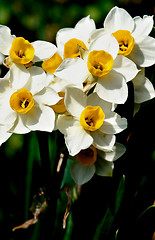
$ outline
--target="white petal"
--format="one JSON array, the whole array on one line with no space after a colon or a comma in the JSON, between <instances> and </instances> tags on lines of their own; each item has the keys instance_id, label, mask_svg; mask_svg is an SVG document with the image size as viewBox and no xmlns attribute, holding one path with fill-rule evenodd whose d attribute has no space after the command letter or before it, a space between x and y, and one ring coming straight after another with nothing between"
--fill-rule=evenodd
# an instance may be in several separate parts
<instances>
[{"instance_id":1,"label":"white petal","mask_svg":"<svg viewBox=\"0 0 155 240\"><path fill-rule=\"evenodd\" d=\"M131 80L136 76L139 71L137 68L136 64L132 61L126 57L121 55L118 55L115 60L114 62L113 69L118 72L122 74L125 77L126 81L127 82Z\"/></svg>"},{"instance_id":2,"label":"white petal","mask_svg":"<svg viewBox=\"0 0 155 240\"><path fill-rule=\"evenodd\" d=\"M151 99L155 97L155 91L153 85L149 79L145 77L143 69L133 80L134 88L134 99L135 103L141 103Z\"/></svg>"},{"instance_id":3,"label":"white petal","mask_svg":"<svg viewBox=\"0 0 155 240\"><path fill-rule=\"evenodd\" d=\"M45 86L48 87L52 88L53 89L57 92L64 92L66 87L68 84L67 82L57 77L52 74L47 73L46 75L47 77L46 76L46 81Z\"/></svg>"},{"instance_id":4,"label":"white petal","mask_svg":"<svg viewBox=\"0 0 155 240\"><path fill-rule=\"evenodd\" d=\"M9 128L6 126L1 126L0 124L0 145L1 147L2 143L6 142L10 137L12 134L13 133L9 133L7 132Z\"/></svg>"},{"instance_id":5,"label":"white petal","mask_svg":"<svg viewBox=\"0 0 155 240\"><path fill-rule=\"evenodd\" d=\"M5 55L9 55L9 52L11 48L12 42L14 40L15 36L13 35L11 35L11 33L10 28L9 28L6 26L0 25L0 52Z\"/></svg>"},{"instance_id":6,"label":"white petal","mask_svg":"<svg viewBox=\"0 0 155 240\"><path fill-rule=\"evenodd\" d=\"M75 161L71 166L71 170L70 168L72 178L73 178L76 184L81 185L87 182L92 178L95 173L95 166L93 165L89 166L85 166L81 165L78 161Z\"/></svg>"},{"instance_id":7,"label":"white petal","mask_svg":"<svg viewBox=\"0 0 155 240\"><path fill-rule=\"evenodd\" d=\"M12 89L10 87L10 78L7 78L3 77L5 78L0 78L0 103L1 105L3 101L4 103L7 99L7 95L8 97L9 98L14 91L12 91Z\"/></svg>"},{"instance_id":8,"label":"white petal","mask_svg":"<svg viewBox=\"0 0 155 240\"><path fill-rule=\"evenodd\" d=\"M116 160L122 156L125 152L126 150L125 146L121 144L116 142L114 146L113 147L111 152L106 152L98 150L98 154L101 158L107 160L105 161L109 161L111 162Z\"/></svg>"},{"instance_id":9,"label":"white petal","mask_svg":"<svg viewBox=\"0 0 155 240\"><path fill-rule=\"evenodd\" d=\"M97 148L104 151L111 151L113 146L115 143L116 139L115 135L107 134L102 133L101 131L97 130L98 131L91 132L91 136L92 136L94 140L93 145Z\"/></svg>"},{"instance_id":10,"label":"white petal","mask_svg":"<svg viewBox=\"0 0 155 240\"><path fill-rule=\"evenodd\" d=\"M41 131L52 132L53 128L54 130L55 118L55 114L51 107L41 105L43 106L36 106L31 109L26 115L25 113L26 121L26 125L30 130L34 131L38 130Z\"/></svg>"},{"instance_id":11,"label":"white petal","mask_svg":"<svg viewBox=\"0 0 155 240\"><path fill-rule=\"evenodd\" d=\"M12 126L12 125L15 121L17 117L17 113L13 110L12 109L10 106L9 101L9 99L5 99L5 104L4 102L1 106L0 104L0 124L5 125L7 125Z\"/></svg>"},{"instance_id":12,"label":"white petal","mask_svg":"<svg viewBox=\"0 0 155 240\"><path fill-rule=\"evenodd\" d=\"M114 59L115 59L117 55L119 50L119 46L117 41L113 35L109 34L105 34L103 35L95 40L96 41L93 41L89 49L89 53L90 52L94 50L104 50L104 51L109 53L113 58Z\"/></svg>"},{"instance_id":13,"label":"white petal","mask_svg":"<svg viewBox=\"0 0 155 240\"><path fill-rule=\"evenodd\" d=\"M101 98L109 102L120 104L126 103L124 102L126 101L128 94L128 90L126 82L124 77L120 74L113 70L112 71L103 77L98 79L95 90L99 96Z\"/></svg>"},{"instance_id":14,"label":"white petal","mask_svg":"<svg viewBox=\"0 0 155 240\"><path fill-rule=\"evenodd\" d=\"M122 8L115 7L111 9L111 10L106 17L105 22L104 20L104 25L105 31L113 33L114 32L118 30L127 30L132 32L132 31L134 28L134 22L132 18L126 10Z\"/></svg>"},{"instance_id":15,"label":"white petal","mask_svg":"<svg viewBox=\"0 0 155 240\"><path fill-rule=\"evenodd\" d=\"M33 46L35 50L34 57L32 61L34 62L47 60L48 59L50 58L56 53L57 49L55 45L49 42L43 41L38 41L40 40L30 43L33 45Z\"/></svg>"},{"instance_id":16,"label":"white petal","mask_svg":"<svg viewBox=\"0 0 155 240\"><path fill-rule=\"evenodd\" d=\"M154 64L155 64L155 39L152 37L147 36L143 41L138 44L135 43L134 47L131 53L128 57L132 60L138 65L142 67L148 67Z\"/></svg>"},{"instance_id":17,"label":"white petal","mask_svg":"<svg viewBox=\"0 0 155 240\"><path fill-rule=\"evenodd\" d=\"M78 33L80 37L80 39L87 43L91 34L96 28L95 23L93 19L90 19L90 16L88 16L83 18L75 25L75 29Z\"/></svg>"},{"instance_id":18,"label":"white petal","mask_svg":"<svg viewBox=\"0 0 155 240\"><path fill-rule=\"evenodd\" d=\"M105 115L109 114L110 111L111 113L112 107L113 109L112 103L105 101L98 96L96 92L95 92L91 94L87 97L87 105L96 106L100 106L105 114Z\"/></svg>"},{"instance_id":19,"label":"white petal","mask_svg":"<svg viewBox=\"0 0 155 240\"><path fill-rule=\"evenodd\" d=\"M150 16L144 15L142 19L140 16L137 16L133 19L135 24L135 28L132 34L132 35L134 38L136 42L137 43L141 42L146 37L149 35L153 27L153 16Z\"/></svg>"},{"instance_id":20,"label":"white petal","mask_svg":"<svg viewBox=\"0 0 155 240\"><path fill-rule=\"evenodd\" d=\"M115 134L120 132L127 128L127 119L119 117L121 116L116 113L112 112L110 113L112 114L108 114L110 115L106 117L104 121L102 126L100 127L100 131L101 131L106 134Z\"/></svg>"},{"instance_id":21,"label":"white petal","mask_svg":"<svg viewBox=\"0 0 155 240\"><path fill-rule=\"evenodd\" d=\"M28 69L26 69L24 65L19 64L15 64L15 63L11 66L10 71L10 79L12 87L13 88L17 90L24 87L28 81L30 77L30 73L29 73Z\"/></svg>"},{"instance_id":22,"label":"white petal","mask_svg":"<svg viewBox=\"0 0 155 240\"><path fill-rule=\"evenodd\" d=\"M46 79L46 75L43 69L39 67L35 66L32 66L32 67L28 69L31 77L25 86L25 88L29 90L32 94L33 95L34 95L40 91L44 88Z\"/></svg>"},{"instance_id":23,"label":"white petal","mask_svg":"<svg viewBox=\"0 0 155 240\"><path fill-rule=\"evenodd\" d=\"M84 94L81 89L75 88L68 88L66 89L65 98L65 105L69 113L74 116L78 118L80 118L81 112L83 111L87 104L87 96L85 95Z\"/></svg>"},{"instance_id":24,"label":"white petal","mask_svg":"<svg viewBox=\"0 0 155 240\"><path fill-rule=\"evenodd\" d=\"M57 127L61 133L63 133L65 135L67 134L67 130L68 128L78 124L78 120L77 120L70 115L66 115L62 114L64 115L58 115L57 123Z\"/></svg>"},{"instance_id":25,"label":"white petal","mask_svg":"<svg viewBox=\"0 0 155 240\"><path fill-rule=\"evenodd\" d=\"M34 100L40 105L40 104L44 105L48 105L50 106L56 104L59 100L63 99L51 88L47 87L45 88L37 94L34 96Z\"/></svg>"},{"instance_id":26,"label":"white petal","mask_svg":"<svg viewBox=\"0 0 155 240\"><path fill-rule=\"evenodd\" d=\"M73 156L74 156L79 153L82 149L86 149L87 148L92 144L93 140L93 139L88 132L85 131L78 121L76 121L73 126L69 127L66 129L65 140L66 145L68 149L70 155Z\"/></svg>"},{"instance_id":27,"label":"white petal","mask_svg":"<svg viewBox=\"0 0 155 240\"><path fill-rule=\"evenodd\" d=\"M100 158L99 156L95 164L96 170L96 174L100 176L111 177L113 173L114 165L112 162L105 161L105 160Z\"/></svg>"},{"instance_id":28,"label":"white petal","mask_svg":"<svg viewBox=\"0 0 155 240\"><path fill-rule=\"evenodd\" d=\"M14 124L9 130L9 132L15 133L18 134L25 134L30 132L30 128L29 130L25 124L25 120L26 120L24 115L20 114L17 114L17 118Z\"/></svg>"},{"instance_id":29,"label":"white petal","mask_svg":"<svg viewBox=\"0 0 155 240\"><path fill-rule=\"evenodd\" d=\"M104 28L99 28L101 29L97 29L93 31L91 35L90 40L92 42L103 35L106 34L106 30L105 32Z\"/></svg>"},{"instance_id":30,"label":"white petal","mask_svg":"<svg viewBox=\"0 0 155 240\"><path fill-rule=\"evenodd\" d=\"M88 72L86 63L81 58L71 59L67 58L69 59L65 59L62 63L57 69L54 74L56 76L62 79L71 84L79 84L79 85L83 83L86 79L89 73Z\"/></svg>"}]
</instances>

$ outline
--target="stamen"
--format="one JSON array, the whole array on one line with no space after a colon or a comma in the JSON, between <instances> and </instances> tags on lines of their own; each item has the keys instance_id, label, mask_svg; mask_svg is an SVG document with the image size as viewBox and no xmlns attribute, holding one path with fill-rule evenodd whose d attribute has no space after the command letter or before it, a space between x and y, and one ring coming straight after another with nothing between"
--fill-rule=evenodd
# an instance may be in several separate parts
<instances>
[{"instance_id":1,"label":"stamen","mask_svg":"<svg viewBox=\"0 0 155 240\"><path fill-rule=\"evenodd\" d=\"M102 71L103 71L103 67L100 63L96 62L95 63L94 68L97 69L98 69Z\"/></svg>"},{"instance_id":2,"label":"stamen","mask_svg":"<svg viewBox=\"0 0 155 240\"><path fill-rule=\"evenodd\" d=\"M29 104L29 102L27 98L25 100L24 98L22 102L20 99L20 105L24 110Z\"/></svg>"},{"instance_id":3,"label":"stamen","mask_svg":"<svg viewBox=\"0 0 155 240\"><path fill-rule=\"evenodd\" d=\"M93 126L93 119L91 118L86 117L85 119L87 124L90 126Z\"/></svg>"},{"instance_id":4,"label":"stamen","mask_svg":"<svg viewBox=\"0 0 155 240\"><path fill-rule=\"evenodd\" d=\"M24 57L25 57L25 55L23 51L23 50L20 49L17 53L17 56L21 58Z\"/></svg>"}]
</instances>

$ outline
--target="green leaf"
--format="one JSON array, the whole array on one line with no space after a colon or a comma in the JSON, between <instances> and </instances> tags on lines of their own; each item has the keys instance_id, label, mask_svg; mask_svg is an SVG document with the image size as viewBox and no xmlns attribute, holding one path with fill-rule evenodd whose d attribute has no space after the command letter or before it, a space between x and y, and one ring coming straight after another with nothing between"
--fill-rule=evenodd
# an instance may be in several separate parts
<instances>
[{"instance_id":1,"label":"green leaf","mask_svg":"<svg viewBox=\"0 0 155 240\"><path fill-rule=\"evenodd\" d=\"M116 215L117 214L119 209L124 195L125 187L125 176L123 175L122 179L120 181L116 194L115 207L114 214Z\"/></svg>"},{"instance_id":2,"label":"green leaf","mask_svg":"<svg viewBox=\"0 0 155 240\"><path fill-rule=\"evenodd\" d=\"M109 208L107 210L103 218L98 226L94 236L93 240L104 239L106 237L108 237L111 232L112 227L115 219L116 219L116 215L117 215L121 205L123 199L125 188L125 176L123 175L122 179L120 181L116 194L114 210L114 211L113 215Z\"/></svg>"},{"instance_id":3,"label":"green leaf","mask_svg":"<svg viewBox=\"0 0 155 240\"><path fill-rule=\"evenodd\" d=\"M150 206L146 209L138 216L137 221L137 222L142 221L142 220L147 218L151 215L153 214L151 213L155 213L155 205L152 205Z\"/></svg>"},{"instance_id":4,"label":"green leaf","mask_svg":"<svg viewBox=\"0 0 155 240\"><path fill-rule=\"evenodd\" d=\"M28 139L27 143L29 144L28 149L27 167L26 184L25 202L25 219L28 219L30 204L30 200L31 186L32 182L33 166L35 160L39 161L40 159L39 147L37 139L35 132L31 132L28 137Z\"/></svg>"}]
</instances>

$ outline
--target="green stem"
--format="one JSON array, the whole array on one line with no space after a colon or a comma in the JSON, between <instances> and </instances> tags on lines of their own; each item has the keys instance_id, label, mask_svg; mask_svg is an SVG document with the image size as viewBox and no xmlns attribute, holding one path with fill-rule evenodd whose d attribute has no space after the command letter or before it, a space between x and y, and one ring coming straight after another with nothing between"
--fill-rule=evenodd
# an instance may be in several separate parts
<instances>
[{"instance_id":1,"label":"green stem","mask_svg":"<svg viewBox=\"0 0 155 240\"><path fill-rule=\"evenodd\" d=\"M48 207L46 212L47 213L42 216L43 220L41 223L41 228L40 233L42 238L40 239L47 239L45 240L51 239L52 233L53 235L55 222L56 217L57 201L59 197L59 194L66 164L66 163L68 156L68 151L64 147L65 145L63 135L61 135L58 131L57 144L57 151L56 158L51 160L55 161L54 162L53 172L52 170L51 172L51 166L49 154L49 149L48 140L49 134L42 132L38 132L37 137L38 135L39 149L40 147L41 165L41 179L42 187L44 187L45 191L45 196L47 203ZM64 155L63 156L63 161L59 172L57 172L57 168L58 162L60 158L60 154Z\"/></svg>"}]
</instances>

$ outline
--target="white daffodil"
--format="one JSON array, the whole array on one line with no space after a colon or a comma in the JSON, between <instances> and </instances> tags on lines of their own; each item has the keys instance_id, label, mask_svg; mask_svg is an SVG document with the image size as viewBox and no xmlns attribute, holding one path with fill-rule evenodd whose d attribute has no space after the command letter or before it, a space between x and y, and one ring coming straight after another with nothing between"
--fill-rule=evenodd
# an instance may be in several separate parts
<instances>
[{"instance_id":1,"label":"white daffodil","mask_svg":"<svg viewBox=\"0 0 155 240\"><path fill-rule=\"evenodd\" d=\"M119 46L117 40L110 34L105 34L99 38L94 41L90 46L89 51L85 54L84 59L80 58L72 59L65 59L55 72L55 75L71 83L77 84L84 83L85 85L84 91L90 88L96 84L95 90L100 97L106 101L114 103L121 104L125 102L127 98L128 94L128 90L126 82L130 81L136 76L139 71L134 63L129 59L123 56L118 56Z\"/></svg>"},{"instance_id":2,"label":"white daffodil","mask_svg":"<svg viewBox=\"0 0 155 240\"><path fill-rule=\"evenodd\" d=\"M127 126L127 122L125 118L121 118L117 113L111 111L112 104L100 99L96 93L91 94L87 97L80 89L76 88L67 88L65 94L65 104L68 114L64 115L59 115L57 122L58 129L64 134L65 140L66 145L68 149L70 155L73 156L79 153L83 149L87 148L93 144L96 148L107 151L111 151L116 139L114 134L118 133L124 130Z\"/></svg>"},{"instance_id":3,"label":"white daffodil","mask_svg":"<svg viewBox=\"0 0 155 240\"><path fill-rule=\"evenodd\" d=\"M57 32L56 39L57 46L61 54L64 58L75 58L79 56L80 54L78 47L80 46L81 47L84 49L88 49L90 44L90 37L93 31L96 29L95 24L93 19L90 19L90 15L86 17L81 19L75 26L75 28L65 28L61 29Z\"/></svg>"},{"instance_id":4,"label":"white daffodil","mask_svg":"<svg viewBox=\"0 0 155 240\"><path fill-rule=\"evenodd\" d=\"M74 161L71 166L71 175L77 185L82 185L87 182L93 177L95 173L100 176L108 177L112 177L114 167L114 163L113 162L119 158L124 154L126 150L124 146L123 145L116 142L114 146L113 147L111 152L106 152L99 150L93 146L92 145L88 148L84 150L82 150L74 157L72 157L73 161Z\"/></svg>"},{"instance_id":5,"label":"white daffodil","mask_svg":"<svg viewBox=\"0 0 155 240\"><path fill-rule=\"evenodd\" d=\"M154 98L155 96L155 91L153 85L150 80L146 77L145 76L145 69L142 69L132 81L134 86L134 102L140 104L138 103L142 103L146 101Z\"/></svg>"},{"instance_id":6,"label":"white daffodil","mask_svg":"<svg viewBox=\"0 0 155 240\"><path fill-rule=\"evenodd\" d=\"M29 73L25 67L26 66L28 67L39 61L43 61L48 59L54 55L56 51L57 50L55 45L51 43L44 41L38 41L40 40L31 43L27 40L26 40L22 37L16 37L15 35L11 35L11 33L10 29L6 26L0 25L0 53L9 56L4 60L4 64L8 67L10 68L10 73L14 76L20 75L21 71L23 71L26 73L24 78L23 81L20 81L21 87L25 85L30 76ZM14 78L12 84L14 84L15 79ZM12 86L15 87L16 89L16 86Z\"/></svg>"},{"instance_id":7,"label":"white daffodil","mask_svg":"<svg viewBox=\"0 0 155 240\"><path fill-rule=\"evenodd\" d=\"M50 106L58 102L60 98L56 92L50 88L45 87L46 75L42 68L36 67L34 66L29 69L30 75L29 79L24 87L16 89L12 88L11 83L11 77L8 73L4 78L0 79L0 90L1 94L0 101L0 113L1 111L0 120L0 124L8 127L8 132L23 134L32 131L38 130L51 132L54 127L55 115L53 110ZM21 71L21 77L23 74L23 78L25 73Z\"/></svg>"},{"instance_id":8,"label":"white daffodil","mask_svg":"<svg viewBox=\"0 0 155 240\"><path fill-rule=\"evenodd\" d=\"M119 44L119 50L118 54L121 55L126 56L131 59L139 66L143 67L147 67L152 65L155 64L155 39L152 37L148 36L150 33L153 27L153 16L150 16L144 15L142 19L139 15L133 18L132 18L128 12L122 8L115 7L111 9L111 10L106 17L103 26L104 24L104 30L100 29L95 33L94 34L93 38L95 38L106 32L107 33L112 33L113 35L117 40Z\"/></svg>"}]
</instances>

